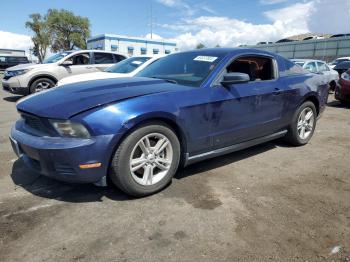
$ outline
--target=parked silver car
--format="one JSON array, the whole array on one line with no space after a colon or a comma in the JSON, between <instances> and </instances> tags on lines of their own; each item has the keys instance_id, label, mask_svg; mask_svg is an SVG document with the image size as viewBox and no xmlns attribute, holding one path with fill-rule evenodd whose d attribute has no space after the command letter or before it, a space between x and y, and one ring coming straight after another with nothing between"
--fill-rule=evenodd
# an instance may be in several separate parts
<instances>
[{"instance_id":1,"label":"parked silver car","mask_svg":"<svg viewBox=\"0 0 350 262\"><path fill-rule=\"evenodd\" d=\"M87 73L97 72L101 71L126 58L124 55L117 53L98 50L81 50L77 51L67 51L56 54L44 60L42 64L24 64L11 67L6 70L2 82L3 90L16 94L24 94L24 95L41 91L53 87L61 79L69 76Z\"/></svg>"},{"instance_id":2,"label":"parked silver car","mask_svg":"<svg viewBox=\"0 0 350 262\"><path fill-rule=\"evenodd\" d=\"M292 61L296 64L313 73L321 74L325 76L326 77L330 87L330 89L334 91L336 86L339 79L339 75L338 72L329 67L326 63L326 62L320 60L304 59L292 59Z\"/></svg>"}]
</instances>

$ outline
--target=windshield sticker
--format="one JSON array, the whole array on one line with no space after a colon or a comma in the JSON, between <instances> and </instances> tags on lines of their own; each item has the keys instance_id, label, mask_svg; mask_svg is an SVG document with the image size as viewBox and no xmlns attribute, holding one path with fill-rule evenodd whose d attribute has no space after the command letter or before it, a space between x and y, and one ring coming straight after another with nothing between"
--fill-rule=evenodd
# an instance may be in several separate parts
<instances>
[{"instance_id":1,"label":"windshield sticker","mask_svg":"<svg viewBox=\"0 0 350 262\"><path fill-rule=\"evenodd\" d=\"M217 58L218 57L210 56L198 56L196 57L192 60L197 61L210 62L210 63L214 62Z\"/></svg>"},{"instance_id":2,"label":"windshield sticker","mask_svg":"<svg viewBox=\"0 0 350 262\"><path fill-rule=\"evenodd\" d=\"M140 61L133 61L132 64L139 65L143 63Z\"/></svg>"}]
</instances>

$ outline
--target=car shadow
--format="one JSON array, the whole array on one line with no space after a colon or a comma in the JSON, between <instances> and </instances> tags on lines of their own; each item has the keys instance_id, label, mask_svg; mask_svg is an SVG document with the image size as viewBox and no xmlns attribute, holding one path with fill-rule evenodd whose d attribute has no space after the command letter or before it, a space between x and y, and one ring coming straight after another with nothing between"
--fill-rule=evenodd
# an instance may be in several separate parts
<instances>
[{"instance_id":1,"label":"car shadow","mask_svg":"<svg viewBox=\"0 0 350 262\"><path fill-rule=\"evenodd\" d=\"M14 162L12 169L11 177L14 183L34 195L50 199L55 199L60 201L76 203L89 202L101 202L104 197L112 200L119 201L133 200L136 198L130 197L111 184L106 187L98 187L91 184L74 184L62 182L41 175L27 168L22 160L20 158ZM263 144L229 154L221 156L194 164L180 169L175 176L174 179L181 179L220 167L240 161L255 155L260 154L281 146L285 146L283 142L278 140L276 141L268 142Z\"/></svg>"},{"instance_id":2,"label":"car shadow","mask_svg":"<svg viewBox=\"0 0 350 262\"><path fill-rule=\"evenodd\" d=\"M335 100L330 102L329 103L328 101L327 106L337 108L344 108L349 109L350 107L350 103L342 103L339 101Z\"/></svg>"},{"instance_id":3,"label":"car shadow","mask_svg":"<svg viewBox=\"0 0 350 262\"><path fill-rule=\"evenodd\" d=\"M24 96L17 95L15 96L11 96L5 97L2 99L8 102L16 102Z\"/></svg>"}]
</instances>

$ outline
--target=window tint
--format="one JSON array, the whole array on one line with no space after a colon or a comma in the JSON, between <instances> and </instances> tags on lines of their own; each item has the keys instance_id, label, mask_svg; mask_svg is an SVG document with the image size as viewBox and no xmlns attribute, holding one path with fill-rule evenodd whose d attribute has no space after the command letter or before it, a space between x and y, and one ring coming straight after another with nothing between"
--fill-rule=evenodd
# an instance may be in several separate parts
<instances>
[{"instance_id":1,"label":"window tint","mask_svg":"<svg viewBox=\"0 0 350 262\"><path fill-rule=\"evenodd\" d=\"M73 65L86 65L90 63L90 54L88 53L82 53L75 55L67 59L73 62Z\"/></svg>"},{"instance_id":2,"label":"window tint","mask_svg":"<svg viewBox=\"0 0 350 262\"><path fill-rule=\"evenodd\" d=\"M114 63L113 56L113 55L109 53L105 53L95 52L94 55L94 64L112 64Z\"/></svg>"},{"instance_id":3,"label":"window tint","mask_svg":"<svg viewBox=\"0 0 350 262\"><path fill-rule=\"evenodd\" d=\"M227 73L231 73L236 72L248 74L250 78L250 81L263 80L270 80L275 78L275 73L274 69L273 60L269 58L265 57L257 56L258 57L250 56L244 56L246 57L241 57L233 61L226 69Z\"/></svg>"},{"instance_id":4,"label":"window tint","mask_svg":"<svg viewBox=\"0 0 350 262\"><path fill-rule=\"evenodd\" d=\"M215 67L221 60L226 53L208 52L204 52L195 51L191 52L187 52L169 55L149 65L139 73L135 76L156 78L161 79L165 79L179 84L191 86L199 87L206 78Z\"/></svg>"},{"instance_id":5,"label":"window tint","mask_svg":"<svg viewBox=\"0 0 350 262\"><path fill-rule=\"evenodd\" d=\"M313 73L317 73L317 69L316 64L315 62L311 62L307 63L304 67L305 69Z\"/></svg>"},{"instance_id":6,"label":"window tint","mask_svg":"<svg viewBox=\"0 0 350 262\"><path fill-rule=\"evenodd\" d=\"M105 72L120 73L129 73L133 71L144 63L150 59L150 57L132 57L118 63L106 69Z\"/></svg>"},{"instance_id":7,"label":"window tint","mask_svg":"<svg viewBox=\"0 0 350 262\"><path fill-rule=\"evenodd\" d=\"M125 57L120 55L114 54L113 54L115 61L115 63L117 63L125 59Z\"/></svg>"},{"instance_id":8,"label":"window tint","mask_svg":"<svg viewBox=\"0 0 350 262\"><path fill-rule=\"evenodd\" d=\"M322 72L329 71L329 70L328 66L324 63L320 62L317 62L318 70L320 72Z\"/></svg>"}]
</instances>

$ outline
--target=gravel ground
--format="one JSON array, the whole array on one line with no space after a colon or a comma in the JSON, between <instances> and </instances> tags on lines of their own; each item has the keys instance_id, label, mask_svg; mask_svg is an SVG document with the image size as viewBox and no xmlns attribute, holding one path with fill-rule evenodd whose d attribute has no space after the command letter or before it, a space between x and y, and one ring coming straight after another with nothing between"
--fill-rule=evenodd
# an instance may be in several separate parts
<instances>
[{"instance_id":1,"label":"gravel ground","mask_svg":"<svg viewBox=\"0 0 350 262\"><path fill-rule=\"evenodd\" d=\"M331 98L328 107L319 122L313 138L307 146L292 148L280 141L276 141L193 165L179 171L170 186L158 194L142 199L131 199L115 188L99 188L92 185L73 185L55 181L30 172L12 152L8 137L10 127L18 117L15 108L15 103L19 97L1 91L0 105L0 261L211 261L350 261L350 109L342 106Z\"/></svg>"}]
</instances>

